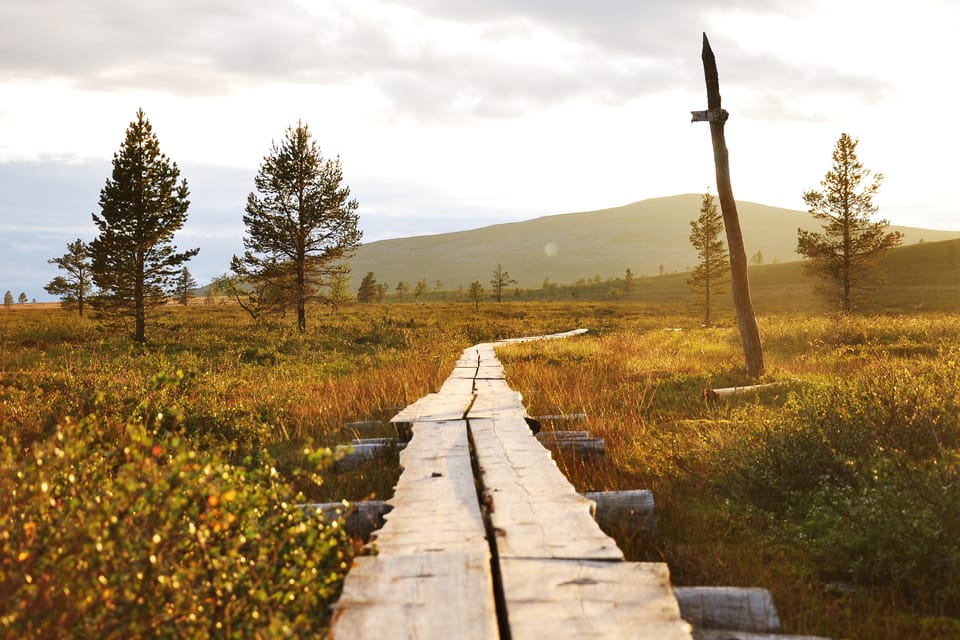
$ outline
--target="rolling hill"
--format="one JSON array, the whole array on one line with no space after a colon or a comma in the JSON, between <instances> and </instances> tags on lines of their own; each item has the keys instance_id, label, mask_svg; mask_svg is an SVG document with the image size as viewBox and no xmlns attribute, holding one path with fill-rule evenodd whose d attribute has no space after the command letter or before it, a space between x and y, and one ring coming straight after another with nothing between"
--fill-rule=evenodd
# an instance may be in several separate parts
<instances>
[{"instance_id":1,"label":"rolling hill","mask_svg":"<svg viewBox=\"0 0 960 640\"><path fill-rule=\"evenodd\" d=\"M546 216L527 221L495 225L467 231L379 241L363 245L351 261L354 291L365 273L373 271L378 281L393 285L402 280L411 285L425 277L432 289L438 280L449 291L477 280L486 286L498 263L524 288L539 288L547 277L554 283L569 283L599 275L604 279L623 275L628 267L637 276L665 273L684 271L696 263L696 254L689 242L690 221L698 216L701 198L697 193L641 201L612 209ZM818 223L806 212L772 207L740 200L738 208L748 256L761 251L765 264L796 261L797 228L819 229ZM960 232L893 226L904 234L905 249L921 241L927 243L960 238Z\"/></svg>"}]
</instances>

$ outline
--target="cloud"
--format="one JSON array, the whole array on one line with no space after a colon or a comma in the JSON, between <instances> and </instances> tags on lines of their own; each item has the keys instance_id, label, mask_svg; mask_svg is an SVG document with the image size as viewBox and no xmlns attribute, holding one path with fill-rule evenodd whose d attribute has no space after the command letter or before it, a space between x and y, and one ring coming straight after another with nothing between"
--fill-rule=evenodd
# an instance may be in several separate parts
<instances>
[{"instance_id":1,"label":"cloud","mask_svg":"<svg viewBox=\"0 0 960 640\"><path fill-rule=\"evenodd\" d=\"M177 95L219 95L240 87L275 82L335 85L364 82L380 92L397 115L418 120L512 117L575 99L611 104L623 103L653 93L699 87L699 31L714 3L704 0L665 3L613 0L585 3L578 0L493 0L481 3L456 3L443 0L324 2L311 5L285 0L265 4L251 0L170 0L153 4L116 0L82 3L71 0L15 0L0 4L0 74L8 78L62 78L80 88L102 91L141 89L165 91ZM779 90L789 80L805 79L800 90L878 93L871 82L825 69L804 70L770 56L747 56L737 43L723 39L726 78L740 84ZM757 12L783 11L784 3L768 0L742 0L724 7Z\"/></svg>"}]
</instances>

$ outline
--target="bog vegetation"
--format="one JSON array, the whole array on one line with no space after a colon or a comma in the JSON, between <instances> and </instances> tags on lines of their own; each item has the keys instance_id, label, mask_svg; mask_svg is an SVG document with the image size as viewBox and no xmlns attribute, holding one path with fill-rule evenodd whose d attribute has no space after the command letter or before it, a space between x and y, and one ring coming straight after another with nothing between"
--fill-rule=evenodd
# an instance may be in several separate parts
<instances>
[{"instance_id":1,"label":"bog vegetation","mask_svg":"<svg viewBox=\"0 0 960 640\"><path fill-rule=\"evenodd\" d=\"M345 422L383 418L440 386L463 348L480 341L588 327L592 332L580 339L512 346L500 351L512 387L522 392L531 415L584 412L587 429L606 438L607 459L589 464L560 456L558 463L580 490L653 488L659 515L657 532L611 531L631 559L666 560L678 584L767 586L772 591L789 632L854 638L940 638L960 635L960 372L960 317L934 313L841 318L781 313L760 316L771 386L756 395L711 402L704 390L747 383L731 311L719 309L710 328L700 327L701 312L632 301L505 302L476 305L467 301L347 305L340 314L319 313L302 335L288 321L252 320L234 304L168 305L157 309L148 343L133 345L125 335L67 310L15 306L0 316L0 637L162 635L245 637L320 634L356 547L337 526L300 512L299 502L387 498L399 472L396 457L370 462L357 471L334 473L329 448L354 437Z\"/></svg>"}]
</instances>

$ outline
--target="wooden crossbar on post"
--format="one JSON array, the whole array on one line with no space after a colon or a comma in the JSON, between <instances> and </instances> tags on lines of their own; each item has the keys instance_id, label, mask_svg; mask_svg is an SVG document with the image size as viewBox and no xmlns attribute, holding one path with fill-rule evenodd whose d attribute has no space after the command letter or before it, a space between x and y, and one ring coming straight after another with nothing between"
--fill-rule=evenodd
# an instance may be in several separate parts
<instances>
[{"instance_id":1,"label":"wooden crossbar on post","mask_svg":"<svg viewBox=\"0 0 960 640\"><path fill-rule=\"evenodd\" d=\"M346 578L342 595L335 607L331 638L474 638L481 639L604 638L691 639L689 626L682 620L664 563L627 563L613 540L603 533L591 515L593 502L577 493L530 431L519 395L509 387L494 351L498 344L483 344L467 349L438 393L425 396L401 411L392 421L409 428L413 437L400 455L402 470L383 528L374 534L377 555L358 558ZM547 337L576 335L579 331Z\"/></svg>"}]
</instances>

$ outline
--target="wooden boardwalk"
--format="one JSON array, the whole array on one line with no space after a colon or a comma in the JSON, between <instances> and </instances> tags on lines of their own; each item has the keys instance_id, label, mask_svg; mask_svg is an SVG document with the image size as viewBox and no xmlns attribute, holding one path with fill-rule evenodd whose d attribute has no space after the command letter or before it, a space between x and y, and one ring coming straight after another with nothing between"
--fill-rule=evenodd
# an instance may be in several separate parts
<instances>
[{"instance_id":1,"label":"wooden boardwalk","mask_svg":"<svg viewBox=\"0 0 960 640\"><path fill-rule=\"evenodd\" d=\"M592 501L579 496L529 429L519 394L509 388L494 352L497 342L467 348L441 389L404 408L392 421L410 429L413 436L400 455L401 473L384 527L374 534L377 555L358 558L346 578L342 595L337 604L330 636L337 639L392 638L453 639L631 638L665 640L692 638L689 626L682 620L665 564L624 562L622 552L592 519ZM569 337L583 332L575 331L546 338Z\"/></svg>"}]
</instances>

